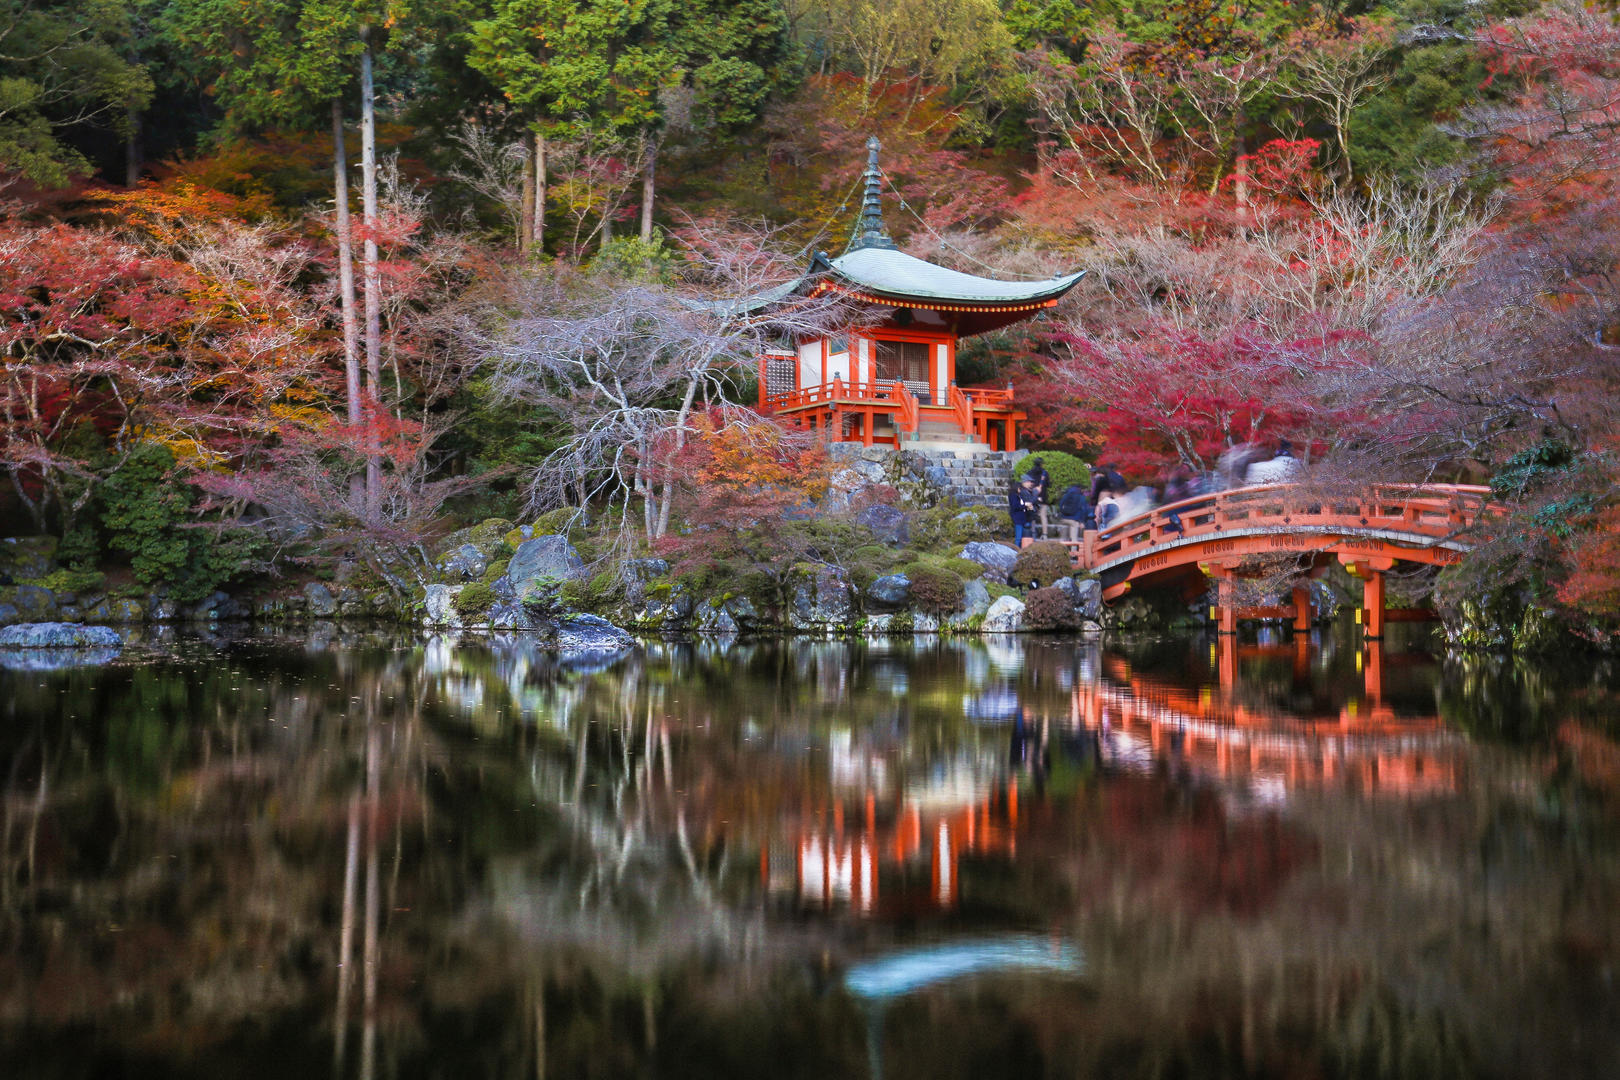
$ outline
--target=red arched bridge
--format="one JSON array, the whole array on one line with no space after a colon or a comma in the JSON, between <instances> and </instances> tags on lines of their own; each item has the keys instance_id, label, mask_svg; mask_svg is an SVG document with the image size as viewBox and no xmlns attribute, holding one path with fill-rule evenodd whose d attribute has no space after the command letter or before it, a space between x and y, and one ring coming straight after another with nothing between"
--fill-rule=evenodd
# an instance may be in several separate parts
<instances>
[{"instance_id":1,"label":"red arched bridge","mask_svg":"<svg viewBox=\"0 0 1620 1080\"><path fill-rule=\"evenodd\" d=\"M1300 486L1284 484L1237 488L1159 506L1150 512L1083 534L1083 539L1069 544L1079 567L1098 575L1105 600L1118 600L1138 586L1180 588L1192 596L1205 590L1207 577L1218 581L1218 618L1222 632L1235 632L1238 618L1293 617L1296 629L1308 628L1310 619L1309 590L1296 587L1291 608L1239 608L1234 599L1233 582L1255 557L1294 556L1301 570L1318 574L1335 559L1364 582L1364 628L1369 637L1381 637L1387 620L1417 617L1417 613L1387 611L1383 575L1398 562L1445 565L1457 562L1472 545L1467 532L1484 516L1493 512L1487 487L1466 485L1380 485L1357 495L1325 495Z\"/></svg>"}]
</instances>

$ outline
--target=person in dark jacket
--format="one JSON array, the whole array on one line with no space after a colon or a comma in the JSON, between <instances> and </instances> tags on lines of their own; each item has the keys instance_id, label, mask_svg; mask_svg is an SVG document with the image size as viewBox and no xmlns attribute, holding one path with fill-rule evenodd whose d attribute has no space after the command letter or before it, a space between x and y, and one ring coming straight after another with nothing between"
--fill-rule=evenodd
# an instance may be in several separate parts
<instances>
[{"instance_id":1,"label":"person in dark jacket","mask_svg":"<svg viewBox=\"0 0 1620 1080\"><path fill-rule=\"evenodd\" d=\"M1027 476L1021 479L1015 479L1010 486L1008 498L1008 510L1014 527L1016 547L1022 548L1024 537L1035 515L1035 488L1033 483Z\"/></svg>"},{"instance_id":2,"label":"person in dark jacket","mask_svg":"<svg viewBox=\"0 0 1620 1080\"><path fill-rule=\"evenodd\" d=\"M1118 498L1126 493L1126 485L1124 479L1112 463L1103 463L1093 469L1091 492L1091 503L1096 506L1104 492L1111 492Z\"/></svg>"},{"instance_id":3,"label":"person in dark jacket","mask_svg":"<svg viewBox=\"0 0 1620 1080\"><path fill-rule=\"evenodd\" d=\"M1025 476L1033 481L1035 490L1036 510L1039 526L1038 537L1045 538L1048 534L1048 508L1050 477L1040 457L1032 458Z\"/></svg>"},{"instance_id":4,"label":"person in dark jacket","mask_svg":"<svg viewBox=\"0 0 1620 1080\"><path fill-rule=\"evenodd\" d=\"M1059 522L1063 532L1062 539L1072 542L1079 541L1082 529L1087 527L1091 514L1091 507L1085 492L1080 485L1074 484L1065 489L1058 503Z\"/></svg>"}]
</instances>

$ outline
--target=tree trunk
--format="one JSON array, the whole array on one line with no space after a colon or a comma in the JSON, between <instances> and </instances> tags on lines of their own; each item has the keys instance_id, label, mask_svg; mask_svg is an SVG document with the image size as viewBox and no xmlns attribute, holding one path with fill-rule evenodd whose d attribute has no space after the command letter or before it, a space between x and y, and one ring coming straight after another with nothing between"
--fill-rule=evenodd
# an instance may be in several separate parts
<instances>
[{"instance_id":1,"label":"tree trunk","mask_svg":"<svg viewBox=\"0 0 1620 1080\"><path fill-rule=\"evenodd\" d=\"M536 187L536 159L530 154L525 152L520 200L520 217L517 239L517 249L520 256L529 251L534 229L534 206Z\"/></svg>"},{"instance_id":2,"label":"tree trunk","mask_svg":"<svg viewBox=\"0 0 1620 1080\"><path fill-rule=\"evenodd\" d=\"M653 235L653 213L655 197L655 174L660 142L656 137L649 141L643 172L640 226L640 237L643 243L650 243Z\"/></svg>"},{"instance_id":3,"label":"tree trunk","mask_svg":"<svg viewBox=\"0 0 1620 1080\"><path fill-rule=\"evenodd\" d=\"M544 249L545 212L547 203L547 143L544 135L536 131L534 138L535 184L533 217L532 250L535 255L543 255Z\"/></svg>"},{"instance_id":4,"label":"tree trunk","mask_svg":"<svg viewBox=\"0 0 1620 1080\"><path fill-rule=\"evenodd\" d=\"M331 105L335 207L335 229L337 241L341 320L344 350L348 424L356 428L361 424L361 397L359 328L356 314L352 243L352 228L349 201L345 135L341 99L334 98Z\"/></svg>"},{"instance_id":5,"label":"tree trunk","mask_svg":"<svg viewBox=\"0 0 1620 1080\"><path fill-rule=\"evenodd\" d=\"M379 407L381 395L381 291L378 248L375 233L378 215L375 131L376 124L371 50L367 34L363 30L361 64L362 212L364 231L362 262L365 318L364 336L367 382L371 410ZM381 485L381 460L375 433L375 418L371 418L367 426L373 429L367 436L367 513L375 514L379 510Z\"/></svg>"},{"instance_id":6,"label":"tree trunk","mask_svg":"<svg viewBox=\"0 0 1620 1080\"><path fill-rule=\"evenodd\" d=\"M127 109L128 133L126 139L125 186L134 187L139 183L142 171L143 157L141 113L132 106Z\"/></svg>"},{"instance_id":7,"label":"tree trunk","mask_svg":"<svg viewBox=\"0 0 1620 1080\"><path fill-rule=\"evenodd\" d=\"M690 381L677 414L675 426L675 450L677 454L684 446L687 422L692 411L701 377L700 372ZM672 460L666 467L661 504L659 508L656 532L652 534L652 538L662 537L668 531L674 494L675 468Z\"/></svg>"},{"instance_id":8,"label":"tree trunk","mask_svg":"<svg viewBox=\"0 0 1620 1080\"><path fill-rule=\"evenodd\" d=\"M1243 161L1247 153L1245 139L1240 129L1234 139L1234 194L1237 205L1241 208L1247 209L1249 198L1247 162ZM1241 125L1243 118L1241 112L1237 118L1237 124Z\"/></svg>"}]
</instances>

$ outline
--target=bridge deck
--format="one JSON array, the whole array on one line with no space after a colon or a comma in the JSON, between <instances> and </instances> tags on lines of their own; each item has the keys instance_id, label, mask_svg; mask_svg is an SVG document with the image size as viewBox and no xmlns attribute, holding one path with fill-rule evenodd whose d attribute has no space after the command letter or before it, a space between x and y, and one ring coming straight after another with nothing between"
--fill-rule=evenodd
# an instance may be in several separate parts
<instances>
[{"instance_id":1,"label":"bridge deck","mask_svg":"<svg viewBox=\"0 0 1620 1080\"><path fill-rule=\"evenodd\" d=\"M1488 488L1471 485L1379 485L1360 495L1326 495L1292 484L1237 488L1167 504L1099 531L1086 531L1080 541L1068 542L1077 567L1100 577L1106 599L1116 600L1147 579L1185 577L1195 570L1228 584L1247 560L1260 556L1293 555L1336 558L1368 582L1367 608L1376 608L1377 618L1369 623L1369 635L1382 635L1383 573L1398 561L1446 565L1456 561L1472 546L1467 531L1492 512ZM1223 629L1235 628L1236 608L1223 594Z\"/></svg>"}]
</instances>

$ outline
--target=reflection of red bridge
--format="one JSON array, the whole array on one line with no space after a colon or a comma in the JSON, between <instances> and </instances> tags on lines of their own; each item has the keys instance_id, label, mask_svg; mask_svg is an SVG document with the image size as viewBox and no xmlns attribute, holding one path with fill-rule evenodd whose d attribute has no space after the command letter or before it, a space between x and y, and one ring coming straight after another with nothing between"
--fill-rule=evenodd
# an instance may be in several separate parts
<instances>
[{"instance_id":1,"label":"reflection of red bridge","mask_svg":"<svg viewBox=\"0 0 1620 1080\"><path fill-rule=\"evenodd\" d=\"M1219 582L1221 632L1234 632L1239 616L1293 617L1299 625L1309 624L1309 599L1305 589L1296 590L1293 608L1244 612L1236 606L1232 585L1246 560L1277 555L1297 556L1301 569L1319 571L1335 558L1364 581L1365 630L1369 637L1382 637L1386 614L1383 574L1398 561L1440 565L1456 562L1470 546L1465 533L1487 513L1488 488L1462 485L1380 485L1360 497L1323 496L1291 484L1239 488L1168 504L1105 529L1085 532L1083 540L1070 544L1078 566L1096 573L1103 583L1105 600L1116 600L1139 585L1180 587L1192 594L1203 591L1205 576Z\"/></svg>"},{"instance_id":2,"label":"reflection of red bridge","mask_svg":"<svg viewBox=\"0 0 1620 1080\"><path fill-rule=\"evenodd\" d=\"M1110 732L1138 742L1157 760L1175 753L1225 780L1245 778L1278 782L1285 788L1348 783L1363 790L1409 794L1453 790L1457 781L1457 742L1439 716L1399 717L1382 701L1382 646L1372 645L1364 667L1368 694L1361 706L1345 706L1336 715L1304 717L1251 708L1231 695L1227 669L1235 670L1236 646L1228 639L1222 642L1223 688L1192 689L1132 674L1122 659L1114 658L1110 680L1076 688L1071 701L1071 722L1092 732Z\"/></svg>"}]
</instances>

